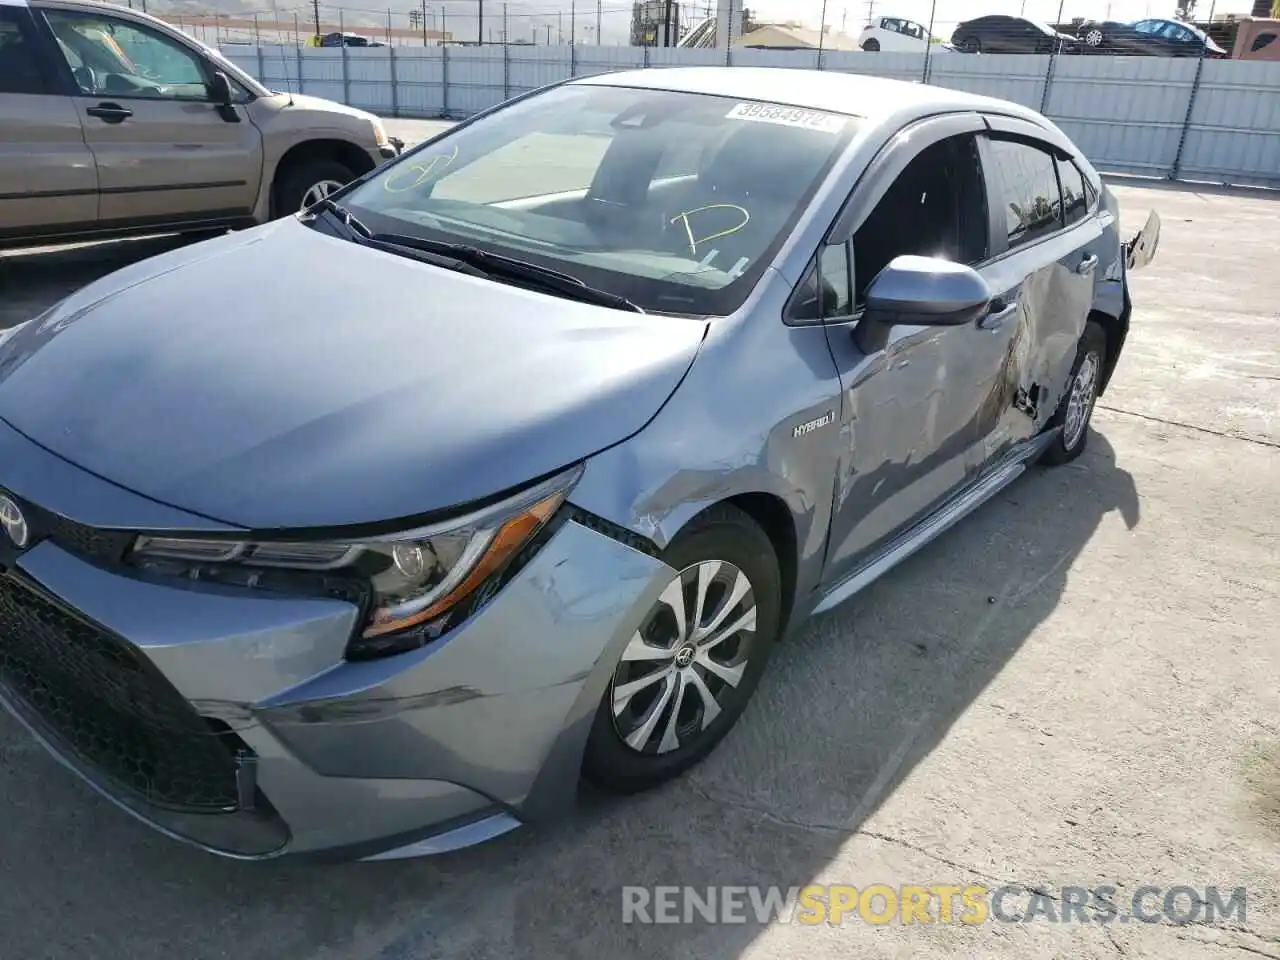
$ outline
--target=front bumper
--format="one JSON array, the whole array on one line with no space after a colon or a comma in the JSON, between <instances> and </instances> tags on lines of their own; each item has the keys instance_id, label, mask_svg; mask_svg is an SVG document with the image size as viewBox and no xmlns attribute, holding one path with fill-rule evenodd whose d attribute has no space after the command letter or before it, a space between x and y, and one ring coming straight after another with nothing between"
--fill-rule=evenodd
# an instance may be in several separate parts
<instances>
[{"instance_id":1,"label":"front bumper","mask_svg":"<svg viewBox=\"0 0 1280 960\"><path fill-rule=\"evenodd\" d=\"M403 152L405 145L403 139L396 137L388 137L388 143L379 146L379 152L382 159L387 160L393 159L398 156Z\"/></svg>"},{"instance_id":2,"label":"front bumper","mask_svg":"<svg viewBox=\"0 0 1280 960\"><path fill-rule=\"evenodd\" d=\"M341 657L358 615L351 604L141 578L88 557L83 528L64 520L25 552L0 552L0 700L64 763L119 806L165 833L219 854L246 859L319 852L370 859L450 850L573 809L582 747L614 661L664 583L662 562L564 516L546 544L481 612L428 648L379 661L348 663ZM45 517L28 486L39 470L10 468L15 447L37 460L43 454L0 425L0 482L28 512ZM75 480L82 488L102 482L82 474ZM47 487L57 500L67 489L54 482Z\"/></svg>"}]
</instances>

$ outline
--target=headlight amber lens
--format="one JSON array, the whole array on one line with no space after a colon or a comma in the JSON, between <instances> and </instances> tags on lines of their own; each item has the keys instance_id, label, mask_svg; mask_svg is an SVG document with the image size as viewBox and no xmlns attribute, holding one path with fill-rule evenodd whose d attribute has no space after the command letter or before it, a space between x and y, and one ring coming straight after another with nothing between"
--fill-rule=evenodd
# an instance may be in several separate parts
<instances>
[{"instance_id":1,"label":"headlight amber lens","mask_svg":"<svg viewBox=\"0 0 1280 960\"><path fill-rule=\"evenodd\" d=\"M229 567L265 571L310 571L357 579L368 585L372 598L370 614L360 636L376 638L439 620L464 601L503 568L556 512L581 473L575 468L495 505L455 520L390 537L347 542L246 541L142 536L135 542L129 558L137 565L160 572L177 572L199 580L201 570L215 571ZM252 576L241 577L251 585L259 585Z\"/></svg>"}]
</instances>

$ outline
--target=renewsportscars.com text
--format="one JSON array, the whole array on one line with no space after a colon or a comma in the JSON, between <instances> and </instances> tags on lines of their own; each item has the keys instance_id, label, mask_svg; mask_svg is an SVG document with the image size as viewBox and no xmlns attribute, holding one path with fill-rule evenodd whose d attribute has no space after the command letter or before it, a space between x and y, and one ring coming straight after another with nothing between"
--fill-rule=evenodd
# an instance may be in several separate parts
<instances>
[{"instance_id":1,"label":"renewsportscars.com text","mask_svg":"<svg viewBox=\"0 0 1280 960\"><path fill-rule=\"evenodd\" d=\"M844 885L813 885L789 888L750 886L687 887L683 886L622 887L622 921L629 924L758 923L840 924L846 922L924 924L1028 923L1033 922L1095 924L1126 923L1211 924L1228 921L1245 926L1247 893L1244 887L1231 888L1141 885L1127 892L1114 886L1028 886L1013 884L996 887L934 883L925 885L875 884L861 888Z\"/></svg>"}]
</instances>

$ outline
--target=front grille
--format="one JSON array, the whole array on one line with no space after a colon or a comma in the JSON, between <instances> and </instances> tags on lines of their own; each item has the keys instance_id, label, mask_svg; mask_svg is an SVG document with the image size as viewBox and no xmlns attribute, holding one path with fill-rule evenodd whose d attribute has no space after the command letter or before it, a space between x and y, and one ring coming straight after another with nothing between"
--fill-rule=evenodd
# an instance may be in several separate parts
<instances>
[{"instance_id":1,"label":"front grille","mask_svg":"<svg viewBox=\"0 0 1280 960\"><path fill-rule=\"evenodd\" d=\"M29 707L68 750L116 787L150 804L171 810L194 813L226 813L236 810L238 798L235 760L228 744L201 718L140 651L117 636L77 618L12 574L0 577L0 681Z\"/></svg>"}]
</instances>

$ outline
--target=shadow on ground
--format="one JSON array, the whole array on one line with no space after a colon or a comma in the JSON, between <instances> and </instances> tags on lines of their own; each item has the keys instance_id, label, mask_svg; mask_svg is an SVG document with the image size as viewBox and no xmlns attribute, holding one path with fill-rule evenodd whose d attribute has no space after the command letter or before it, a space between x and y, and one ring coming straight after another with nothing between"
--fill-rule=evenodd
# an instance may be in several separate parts
<instances>
[{"instance_id":1,"label":"shadow on ground","mask_svg":"<svg viewBox=\"0 0 1280 960\"><path fill-rule=\"evenodd\" d=\"M947 735L949 728L1058 605L1075 561L1105 516L1117 510L1130 528L1139 523L1137 490L1104 436L1095 433L1081 462L1054 470L1035 469L969 519L840 609L818 619L777 653L751 707L720 750L688 777L640 798L591 802L574 818L512 835L481 848L427 860L374 865L234 864L190 851L137 826L73 782L6 721L0 723L0 808L6 812L0 847L6 890L0 915L14 956L129 955L137 960L166 957L295 960L454 957L586 958L673 957L724 960L739 957L760 933L763 924L646 926L621 924L623 885L803 885L825 868L848 838ZM996 744L974 764L1010 763ZM41 862L19 861L40 836Z\"/></svg>"}]
</instances>

